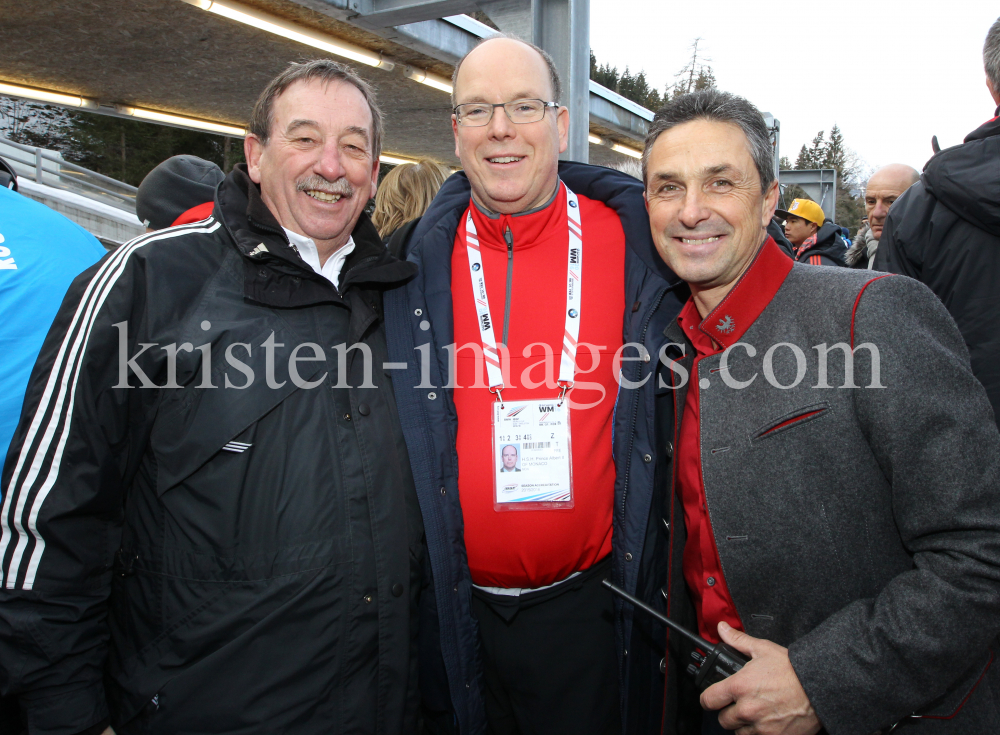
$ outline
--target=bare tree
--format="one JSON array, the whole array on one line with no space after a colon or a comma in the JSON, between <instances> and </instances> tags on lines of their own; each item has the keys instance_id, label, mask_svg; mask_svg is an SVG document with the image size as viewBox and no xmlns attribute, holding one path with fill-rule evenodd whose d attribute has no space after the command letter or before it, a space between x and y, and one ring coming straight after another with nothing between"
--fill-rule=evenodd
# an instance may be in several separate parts
<instances>
[{"instance_id":1,"label":"bare tree","mask_svg":"<svg viewBox=\"0 0 1000 735\"><path fill-rule=\"evenodd\" d=\"M675 81L669 91L670 97L675 98L684 94L716 87L716 81L713 70L708 63L712 60L708 57L699 55L699 44L702 39L698 37L691 44L691 57L687 63L674 77Z\"/></svg>"}]
</instances>

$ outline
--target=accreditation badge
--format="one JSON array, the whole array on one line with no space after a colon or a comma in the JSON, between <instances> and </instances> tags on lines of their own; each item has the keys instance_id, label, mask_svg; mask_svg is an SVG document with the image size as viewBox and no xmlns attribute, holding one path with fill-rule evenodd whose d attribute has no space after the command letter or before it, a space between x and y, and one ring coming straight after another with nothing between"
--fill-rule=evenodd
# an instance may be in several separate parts
<instances>
[{"instance_id":1,"label":"accreditation badge","mask_svg":"<svg viewBox=\"0 0 1000 735\"><path fill-rule=\"evenodd\" d=\"M494 509L498 511L550 509L572 509L574 505L572 481L570 427L568 402L558 399L548 400L493 402Z\"/></svg>"}]
</instances>

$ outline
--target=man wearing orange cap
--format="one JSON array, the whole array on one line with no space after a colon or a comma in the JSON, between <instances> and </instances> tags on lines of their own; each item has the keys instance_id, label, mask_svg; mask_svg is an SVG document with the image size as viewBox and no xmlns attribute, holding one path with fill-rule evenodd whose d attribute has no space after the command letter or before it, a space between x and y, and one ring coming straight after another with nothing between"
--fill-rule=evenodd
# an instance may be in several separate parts
<instances>
[{"instance_id":1,"label":"man wearing orange cap","mask_svg":"<svg viewBox=\"0 0 1000 735\"><path fill-rule=\"evenodd\" d=\"M785 237L793 244L794 260L815 265L846 266L845 257L847 246L840 234L840 227L831 221L827 222L823 211L819 204L809 199L794 199L788 210L776 210L776 214L785 220Z\"/></svg>"}]
</instances>

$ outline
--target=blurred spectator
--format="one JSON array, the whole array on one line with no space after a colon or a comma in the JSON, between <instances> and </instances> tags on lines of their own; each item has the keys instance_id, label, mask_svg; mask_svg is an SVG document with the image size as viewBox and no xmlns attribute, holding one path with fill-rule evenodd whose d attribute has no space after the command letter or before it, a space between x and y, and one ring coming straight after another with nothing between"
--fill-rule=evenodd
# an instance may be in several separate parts
<instances>
[{"instance_id":1,"label":"blurred spectator","mask_svg":"<svg viewBox=\"0 0 1000 735\"><path fill-rule=\"evenodd\" d=\"M785 236L781 218L777 214L773 216L766 229L768 236L772 237L781 250L787 255L794 260L795 258L794 251L794 247Z\"/></svg>"},{"instance_id":2,"label":"blurred spectator","mask_svg":"<svg viewBox=\"0 0 1000 735\"><path fill-rule=\"evenodd\" d=\"M810 199L794 199L787 210L776 210L776 214L785 220L784 234L793 247L793 260L816 265L845 266L846 244L841 236L841 228L832 221L828 222L820 205Z\"/></svg>"},{"instance_id":3,"label":"blurred spectator","mask_svg":"<svg viewBox=\"0 0 1000 735\"><path fill-rule=\"evenodd\" d=\"M17 193L16 176L6 162L0 159L0 240L0 353L3 357L0 378L4 389L0 393L0 456L5 456L20 415L22 401L32 367L66 290L75 277L103 257L107 251L96 238L81 227L48 207Z\"/></svg>"},{"instance_id":4,"label":"blurred spectator","mask_svg":"<svg viewBox=\"0 0 1000 735\"><path fill-rule=\"evenodd\" d=\"M16 173L4 160L0 157L0 354L3 358L0 376L0 466L20 416L23 397L33 365L65 292L74 277L104 256L107 252L96 238L59 213L17 193ZM27 731L21 722L17 698L0 696L0 733L13 735Z\"/></svg>"},{"instance_id":5,"label":"blurred spectator","mask_svg":"<svg viewBox=\"0 0 1000 735\"><path fill-rule=\"evenodd\" d=\"M875 259L875 269L907 275L925 283L942 301L956 321L970 352L973 373L985 387L996 416L1000 412L1000 242L1000 106L994 117L968 135L963 144L940 151L929 160L920 181L912 186L895 202L887 216ZM983 52L987 87L995 105L1000 105L1000 18L988 31Z\"/></svg>"},{"instance_id":6,"label":"blurred spectator","mask_svg":"<svg viewBox=\"0 0 1000 735\"><path fill-rule=\"evenodd\" d=\"M391 235L404 224L422 216L427 209L450 172L446 167L432 160L422 159L415 163L400 164L387 174L378 187L375 199L375 206L371 219L383 240L387 242Z\"/></svg>"},{"instance_id":7,"label":"blurred spectator","mask_svg":"<svg viewBox=\"0 0 1000 735\"><path fill-rule=\"evenodd\" d=\"M215 164L192 155L177 155L161 163L148 173L139 186L136 198L136 214L149 231L205 220L211 215L214 205L215 191L225 176L221 169Z\"/></svg>"},{"instance_id":8,"label":"blurred spectator","mask_svg":"<svg viewBox=\"0 0 1000 735\"><path fill-rule=\"evenodd\" d=\"M847 265L854 268L869 269L874 268L874 257L890 206L904 191L919 180L920 174L913 168L904 164L891 164L876 171L869 179L866 186L865 197L866 218L846 256Z\"/></svg>"}]
</instances>

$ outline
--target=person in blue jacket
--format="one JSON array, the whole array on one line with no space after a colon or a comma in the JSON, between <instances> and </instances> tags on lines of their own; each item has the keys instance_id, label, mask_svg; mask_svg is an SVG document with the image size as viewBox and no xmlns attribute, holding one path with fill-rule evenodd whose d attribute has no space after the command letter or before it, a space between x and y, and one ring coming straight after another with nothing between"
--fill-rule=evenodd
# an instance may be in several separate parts
<instances>
[{"instance_id":1,"label":"person in blue jacket","mask_svg":"<svg viewBox=\"0 0 1000 735\"><path fill-rule=\"evenodd\" d=\"M22 402L30 374L45 336L69 285L76 276L102 258L108 252L95 237L78 225L52 209L18 193L15 174L6 162L0 159L0 294L0 353L2 360L0 371L0 456L5 456L20 415Z\"/></svg>"},{"instance_id":2,"label":"person in blue jacket","mask_svg":"<svg viewBox=\"0 0 1000 735\"><path fill-rule=\"evenodd\" d=\"M615 658L611 663L616 683L591 696L612 711L612 722L595 719L579 728L543 724L566 699L553 696L545 713L524 683L553 661L548 642L506 667L522 649L506 648L501 665L485 660L488 642L496 652L498 636L486 642L480 631L500 616L481 606L485 585L474 591L467 547L467 519L460 500L457 393L449 376L448 347L457 341L451 270L457 235L473 194L480 196L487 188L475 177L482 164L451 175L400 248L400 257L420 267L416 277L385 293L386 334L395 396L424 523L429 561L420 606L420 683L425 729L434 735L479 735L510 731L512 719L520 732L619 732L625 735L644 735L659 729L664 713L664 668L677 665L677 656L665 661L665 630L615 600L612 617ZM665 610L666 563L646 552L669 534L653 502L657 455L669 450L656 446L655 425L645 416L656 400L655 366L667 340L663 333L689 296L688 288L665 264L652 241L641 182L622 172L584 163L557 160L558 140L551 140L543 166L540 142L530 160L579 197L612 209L624 236L622 314L619 302L605 304L621 321L621 376L611 422L615 475L612 510L612 544L608 576L618 586L660 610ZM503 107L489 133L508 150L529 150L522 130L547 119L515 125ZM490 105L513 101L523 90L498 87L488 98ZM518 665L528 671L515 690L506 674ZM584 687L584 674L563 690L575 698ZM548 88L549 78L525 75L525 85ZM484 41L484 45L504 42L512 57L520 51L505 39ZM502 696L510 690L512 718L505 715ZM497 142L488 155L506 158ZM561 683L553 676L546 697ZM522 66L540 71L546 65ZM556 124L547 134L558 136ZM550 95L559 97L553 82ZM529 51L519 58L535 59ZM538 133L531 140L546 140Z\"/></svg>"}]
</instances>

